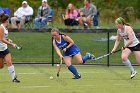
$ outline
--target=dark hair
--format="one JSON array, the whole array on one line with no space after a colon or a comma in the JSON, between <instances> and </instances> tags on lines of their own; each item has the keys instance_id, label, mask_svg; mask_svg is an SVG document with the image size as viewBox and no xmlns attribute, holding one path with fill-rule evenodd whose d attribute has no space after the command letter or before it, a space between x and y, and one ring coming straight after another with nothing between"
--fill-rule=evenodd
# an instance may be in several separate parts
<instances>
[{"instance_id":1,"label":"dark hair","mask_svg":"<svg viewBox=\"0 0 140 93\"><path fill-rule=\"evenodd\" d=\"M120 17L115 20L120 24L130 26L130 24L126 22L124 18Z\"/></svg>"},{"instance_id":2,"label":"dark hair","mask_svg":"<svg viewBox=\"0 0 140 93\"><path fill-rule=\"evenodd\" d=\"M0 13L0 22L4 23L6 21L10 18L9 17L8 15L4 13Z\"/></svg>"},{"instance_id":3,"label":"dark hair","mask_svg":"<svg viewBox=\"0 0 140 93\"><path fill-rule=\"evenodd\" d=\"M91 0L85 0L90 3L91 3Z\"/></svg>"}]
</instances>

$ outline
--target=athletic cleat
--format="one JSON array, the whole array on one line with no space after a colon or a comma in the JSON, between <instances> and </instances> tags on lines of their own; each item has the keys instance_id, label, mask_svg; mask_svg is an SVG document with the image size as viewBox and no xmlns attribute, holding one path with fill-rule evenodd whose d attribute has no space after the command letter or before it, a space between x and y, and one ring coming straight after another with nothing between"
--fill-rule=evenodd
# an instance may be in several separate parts
<instances>
[{"instance_id":1,"label":"athletic cleat","mask_svg":"<svg viewBox=\"0 0 140 93\"><path fill-rule=\"evenodd\" d=\"M88 52L87 51L86 56L87 54L90 59L90 53Z\"/></svg>"},{"instance_id":2,"label":"athletic cleat","mask_svg":"<svg viewBox=\"0 0 140 93\"><path fill-rule=\"evenodd\" d=\"M92 60L96 58L95 57L93 54L87 52L86 55L87 55L90 57L88 58Z\"/></svg>"},{"instance_id":3,"label":"athletic cleat","mask_svg":"<svg viewBox=\"0 0 140 93\"><path fill-rule=\"evenodd\" d=\"M133 71L135 72L131 72L131 79L133 79L137 73L137 71Z\"/></svg>"},{"instance_id":4,"label":"athletic cleat","mask_svg":"<svg viewBox=\"0 0 140 93\"><path fill-rule=\"evenodd\" d=\"M15 77L12 81L12 82L19 83L21 82L17 79L17 76L15 76Z\"/></svg>"},{"instance_id":5,"label":"athletic cleat","mask_svg":"<svg viewBox=\"0 0 140 93\"><path fill-rule=\"evenodd\" d=\"M91 55L91 60L94 60L95 58L95 57L92 53Z\"/></svg>"},{"instance_id":6,"label":"athletic cleat","mask_svg":"<svg viewBox=\"0 0 140 93\"><path fill-rule=\"evenodd\" d=\"M75 75L74 78L71 79L80 79L81 77L81 75Z\"/></svg>"}]
</instances>

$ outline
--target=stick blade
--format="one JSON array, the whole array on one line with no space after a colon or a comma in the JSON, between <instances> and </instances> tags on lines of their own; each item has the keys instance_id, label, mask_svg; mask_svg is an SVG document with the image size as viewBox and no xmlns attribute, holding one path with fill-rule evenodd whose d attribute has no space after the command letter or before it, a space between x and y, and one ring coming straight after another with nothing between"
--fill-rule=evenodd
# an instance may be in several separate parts
<instances>
[{"instance_id":1,"label":"stick blade","mask_svg":"<svg viewBox=\"0 0 140 93\"><path fill-rule=\"evenodd\" d=\"M59 77L59 73L57 73L57 77Z\"/></svg>"},{"instance_id":2,"label":"stick blade","mask_svg":"<svg viewBox=\"0 0 140 93\"><path fill-rule=\"evenodd\" d=\"M17 45L16 48L16 49L21 50L22 50L22 46L21 45Z\"/></svg>"}]
</instances>

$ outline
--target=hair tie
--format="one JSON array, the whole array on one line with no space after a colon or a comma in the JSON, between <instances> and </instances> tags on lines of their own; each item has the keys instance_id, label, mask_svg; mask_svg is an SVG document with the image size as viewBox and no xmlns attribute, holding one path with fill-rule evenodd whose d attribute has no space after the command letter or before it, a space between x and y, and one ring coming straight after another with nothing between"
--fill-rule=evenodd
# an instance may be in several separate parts
<instances>
[{"instance_id":1,"label":"hair tie","mask_svg":"<svg viewBox=\"0 0 140 93\"><path fill-rule=\"evenodd\" d=\"M122 19L121 21L120 17L116 19L118 23L122 23Z\"/></svg>"}]
</instances>

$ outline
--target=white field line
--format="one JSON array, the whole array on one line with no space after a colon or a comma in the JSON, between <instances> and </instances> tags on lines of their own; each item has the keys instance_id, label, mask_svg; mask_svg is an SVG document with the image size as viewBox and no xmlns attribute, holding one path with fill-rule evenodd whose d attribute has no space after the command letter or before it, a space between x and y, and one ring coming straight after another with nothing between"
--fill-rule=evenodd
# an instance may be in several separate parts
<instances>
[{"instance_id":1,"label":"white field line","mask_svg":"<svg viewBox=\"0 0 140 93\"><path fill-rule=\"evenodd\" d=\"M40 88L45 88L56 87L58 86L47 86L43 85L45 86L22 86L21 88L29 89ZM98 85L73 85L71 86L68 87L90 87L94 88ZM115 83L117 84L113 84L113 86L118 86L129 87L127 86L136 87L140 87L140 86L133 86L130 84L119 84Z\"/></svg>"},{"instance_id":2,"label":"white field line","mask_svg":"<svg viewBox=\"0 0 140 93\"><path fill-rule=\"evenodd\" d=\"M33 74L31 75L40 74L47 74L47 71L46 73L34 72L29 73L31 72L27 73L17 73L20 74L26 74L24 75L29 74ZM89 74L102 73L108 73L106 72L79 72L85 74L86 74L90 73ZM60 72L64 74L70 73L71 72Z\"/></svg>"},{"instance_id":3,"label":"white field line","mask_svg":"<svg viewBox=\"0 0 140 93\"><path fill-rule=\"evenodd\" d=\"M111 73L109 72L105 72L107 71L103 72L81 72L79 73L86 74L97 74L95 73L99 74L98 73L104 74ZM27 73L21 72L17 74L47 74L47 72L41 73L43 72L29 72ZM60 72L66 74L71 72ZM119 72L120 74L124 73L128 73L126 72Z\"/></svg>"},{"instance_id":4,"label":"white field line","mask_svg":"<svg viewBox=\"0 0 140 93\"><path fill-rule=\"evenodd\" d=\"M41 73L36 72L32 73L17 73L20 74L44 74L46 73Z\"/></svg>"},{"instance_id":5,"label":"white field line","mask_svg":"<svg viewBox=\"0 0 140 93\"><path fill-rule=\"evenodd\" d=\"M79 87L95 87L95 85L74 85L72 86Z\"/></svg>"},{"instance_id":6,"label":"white field line","mask_svg":"<svg viewBox=\"0 0 140 93\"><path fill-rule=\"evenodd\" d=\"M23 86L20 88L47 88L51 86L49 86Z\"/></svg>"},{"instance_id":7,"label":"white field line","mask_svg":"<svg viewBox=\"0 0 140 93\"><path fill-rule=\"evenodd\" d=\"M113 86L117 86L126 87L130 86L133 87L138 87L139 89L140 86L138 86L132 83L131 85L131 83L127 84L122 84L124 83L120 84L122 83L119 84L115 83L117 84L113 84Z\"/></svg>"},{"instance_id":8,"label":"white field line","mask_svg":"<svg viewBox=\"0 0 140 93\"><path fill-rule=\"evenodd\" d=\"M125 83L120 84L122 83L118 84L117 83L112 85L117 86L130 86L130 84L123 84Z\"/></svg>"},{"instance_id":9,"label":"white field line","mask_svg":"<svg viewBox=\"0 0 140 93\"><path fill-rule=\"evenodd\" d=\"M20 88L45 88L52 87L56 87L54 86L23 86ZM95 87L95 85L71 85L74 87Z\"/></svg>"}]
</instances>

